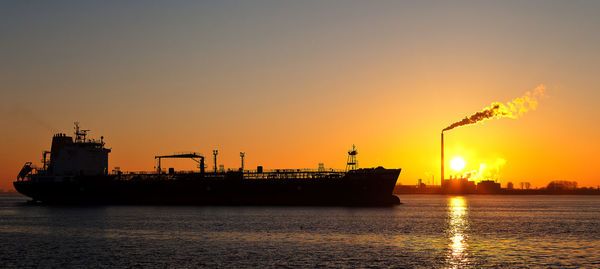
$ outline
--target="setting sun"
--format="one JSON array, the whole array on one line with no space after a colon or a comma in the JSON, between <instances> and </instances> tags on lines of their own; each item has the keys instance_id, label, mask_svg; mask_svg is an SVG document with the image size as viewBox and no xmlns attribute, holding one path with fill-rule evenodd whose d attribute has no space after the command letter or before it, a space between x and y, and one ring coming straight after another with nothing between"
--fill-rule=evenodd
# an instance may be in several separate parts
<instances>
[{"instance_id":1,"label":"setting sun","mask_svg":"<svg viewBox=\"0 0 600 269\"><path fill-rule=\"evenodd\" d=\"M465 160L461 157L455 157L450 161L450 165L452 169L458 172L463 170L465 166Z\"/></svg>"}]
</instances>

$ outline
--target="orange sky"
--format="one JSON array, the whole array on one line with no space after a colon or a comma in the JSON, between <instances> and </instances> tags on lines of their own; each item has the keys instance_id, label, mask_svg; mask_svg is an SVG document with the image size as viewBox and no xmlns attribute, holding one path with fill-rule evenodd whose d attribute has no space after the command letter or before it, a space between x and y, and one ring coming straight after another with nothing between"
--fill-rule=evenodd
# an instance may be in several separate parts
<instances>
[{"instance_id":1,"label":"orange sky","mask_svg":"<svg viewBox=\"0 0 600 269\"><path fill-rule=\"evenodd\" d=\"M508 3L365 2L259 3L191 3L136 5L131 3L5 4L0 13L3 21L0 72L0 188L9 189L24 161L40 162L42 150L48 150L54 131L72 133L72 122L78 120L95 137L103 136L111 150L109 167L119 166L123 170L153 170L154 155L193 150L209 155L214 148L220 149L219 161L228 168L239 167L239 151L246 151L246 167L285 168L316 168L321 161L328 167L343 168L348 148L356 143L360 167L402 168L400 184L414 184L418 178L440 180L440 129L495 102L507 102L543 83L549 88L537 109L517 119L499 119L457 128L446 133L446 159L460 155L467 161L467 170L479 169L479 163L506 160L497 175L501 183L527 181L540 188L552 180L577 180L581 186L600 186L596 168L599 162L600 89L596 80L600 63L597 3L512 2ZM178 169L193 169L193 162L169 162Z\"/></svg>"}]
</instances>

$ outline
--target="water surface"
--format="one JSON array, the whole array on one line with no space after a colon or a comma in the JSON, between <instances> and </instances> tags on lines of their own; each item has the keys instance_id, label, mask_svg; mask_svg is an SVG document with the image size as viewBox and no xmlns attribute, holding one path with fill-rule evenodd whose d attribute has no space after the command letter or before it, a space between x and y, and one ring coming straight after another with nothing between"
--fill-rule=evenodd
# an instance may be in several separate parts
<instances>
[{"instance_id":1,"label":"water surface","mask_svg":"<svg viewBox=\"0 0 600 269\"><path fill-rule=\"evenodd\" d=\"M600 267L600 196L477 196L408 195L400 196L404 204L393 208L295 207L106 206L80 207L27 205L25 196L0 195L0 267L176 267L238 268L243 267L323 267L362 268L435 267L441 268L466 267Z\"/></svg>"}]
</instances>

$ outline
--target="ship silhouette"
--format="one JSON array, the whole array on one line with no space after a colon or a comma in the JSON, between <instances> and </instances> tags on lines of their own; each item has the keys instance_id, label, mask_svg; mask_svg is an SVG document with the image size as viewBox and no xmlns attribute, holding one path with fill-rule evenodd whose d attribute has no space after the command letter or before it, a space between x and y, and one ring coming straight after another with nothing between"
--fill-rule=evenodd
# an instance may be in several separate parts
<instances>
[{"instance_id":1,"label":"ship silhouette","mask_svg":"<svg viewBox=\"0 0 600 269\"><path fill-rule=\"evenodd\" d=\"M51 204L164 204L207 205L296 205L319 206L389 206L401 203L392 193L401 169L367 168L357 169L356 152L354 148L349 152L347 170L341 171L324 169L320 164L319 170L297 169L287 169L265 170L259 165L256 170L231 170L217 169L215 152L215 170L209 172L205 170L205 159L203 155L194 152L157 156L158 164L157 170L152 172L124 173L118 170L108 171L108 155L112 150L105 147L104 136L99 140L87 139L87 130L82 130L76 122L74 138L62 133L53 136L51 150L43 152L42 168L37 168L30 162L26 162L13 184L17 191L29 197L35 202ZM198 162L199 171L183 172L173 170L163 171L160 164L162 158L189 158ZM241 153L242 161L245 154Z\"/></svg>"}]
</instances>

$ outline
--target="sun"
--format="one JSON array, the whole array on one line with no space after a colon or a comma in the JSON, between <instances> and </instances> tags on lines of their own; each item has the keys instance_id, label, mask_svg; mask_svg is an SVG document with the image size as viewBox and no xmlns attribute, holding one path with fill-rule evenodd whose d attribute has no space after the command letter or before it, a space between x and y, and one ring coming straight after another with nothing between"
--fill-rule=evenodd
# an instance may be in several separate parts
<instances>
[{"instance_id":1,"label":"sun","mask_svg":"<svg viewBox=\"0 0 600 269\"><path fill-rule=\"evenodd\" d=\"M455 157L450 161L450 165L452 169L458 172L463 170L465 166L465 160L461 157L457 157L459 156Z\"/></svg>"}]
</instances>

